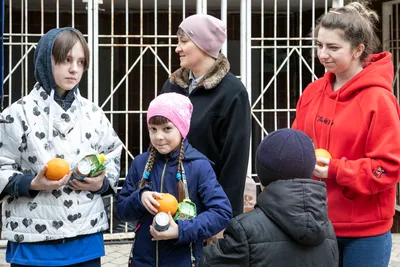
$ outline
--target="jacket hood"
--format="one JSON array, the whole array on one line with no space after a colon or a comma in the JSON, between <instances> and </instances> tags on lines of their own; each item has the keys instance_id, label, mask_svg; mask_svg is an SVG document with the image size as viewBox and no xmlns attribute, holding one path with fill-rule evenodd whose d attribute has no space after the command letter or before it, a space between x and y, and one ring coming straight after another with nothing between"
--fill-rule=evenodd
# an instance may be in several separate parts
<instances>
[{"instance_id":1,"label":"jacket hood","mask_svg":"<svg viewBox=\"0 0 400 267\"><path fill-rule=\"evenodd\" d=\"M214 64L207 72L199 82L197 85L197 87L203 86L206 89L211 89L216 87L227 74L230 69L230 64L227 58L221 53L220 53L217 59ZM180 68L171 74L170 81L172 84L176 84L183 88L189 88L189 77L190 69Z\"/></svg>"},{"instance_id":2,"label":"jacket hood","mask_svg":"<svg viewBox=\"0 0 400 267\"><path fill-rule=\"evenodd\" d=\"M80 111L82 109L81 104L78 98L79 94L78 89L78 84L71 90L68 93L62 101L56 89L57 87L52 69L52 52L55 41L61 32L68 30L78 32L78 30L68 27L63 28L56 28L49 31L42 37L38 43L34 56L35 70L35 77L37 81L35 88L39 91L43 89L51 99L55 100L50 102L49 106L48 135L47 137L49 142L52 142L53 138L52 130L53 132L54 115L56 109L54 101L57 103L65 110L69 109L76 98L77 100L77 106ZM81 142L85 141L84 132L81 128ZM41 94L40 96L45 100L47 96Z\"/></svg>"},{"instance_id":3,"label":"jacket hood","mask_svg":"<svg viewBox=\"0 0 400 267\"><path fill-rule=\"evenodd\" d=\"M325 184L321 182L308 179L294 179L290 180L279 180L268 185L264 189L257 198L257 206L286 233L297 242L304 245L315 246L322 244L328 235L330 225L327 213L326 192Z\"/></svg>"},{"instance_id":4,"label":"jacket hood","mask_svg":"<svg viewBox=\"0 0 400 267\"><path fill-rule=\"evenodd\" d=\"M52 53L54 42L61 32L68 30L79 32L76 29L68 27L64 28L56 28L49 31L41 38L38 44L34 54L35 74L35 79L50 97L52 90L55 90L54 96L54 100L58 103L60 103L60 97L55 89L57 88L52 69ZM72 103L78 87L78 83L72 90L70 90L64 100L68 101Z\"/></svg>"},{"instance_id":5,"label":"jacket hood","mask_svg":"<svg viewBox=\"0 0 400 267\"><path fill-rule=\"evenodd\" d=\"M339 101L345 101L352 97L355 92L362 90L365 88L375 87L379 87L392 92L392 83L394 75L392 59L391 53L387 52L383 52L378 54L372 54L364 61L363 66L363 70L361 71L351 79L338 90L334 92L326 92L329 90L325 90L325 93L328 94L329 98L336 99ZM326 83L332 83L336 75L328 71L323 78Z\"/></svg>"}]
</instances>

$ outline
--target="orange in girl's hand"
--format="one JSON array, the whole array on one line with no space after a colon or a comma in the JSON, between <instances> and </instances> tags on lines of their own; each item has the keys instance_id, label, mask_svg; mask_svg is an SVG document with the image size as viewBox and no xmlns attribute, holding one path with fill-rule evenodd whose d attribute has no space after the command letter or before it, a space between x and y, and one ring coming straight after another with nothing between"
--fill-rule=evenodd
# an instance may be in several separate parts
<instances>
[{"instance_id":1,"label":"orange in girl's hand","mask_svg":"<svg viewBox=\"0 0 400 267\"><path fill-rule=\"evenodd\" d=\"M158 209L158 212L163 212L167 213L170 212L172 217L175 214L178 208L178 202L176 198L172 195L168 193L161 193L162 197L162 199L156 199L156 200L160 205L159 207L155 207Z\"/></svg>"},{"instance_id":2,"label":"orange in girl's hand","mask_svg":"<svg viewBox=\"0 0 400 267\"><path fill-rule=\"evenodd\" d=\"M61 158L54 158L47 162L47 167L48 167L45 173L45 176L50 180L59 180L69 173L70 171L70 167L69 163L65 160Z\"/></svg>"},{"instance_id":3,"label":"orange in girl's hand","mask_svg":"<svg viewBox=\"0 0 400 267\"><path fill-rule=\"evenodd\" d=\"M331 155L330 154L327 150L320 148L319 149L315 149L315 153L316 157L320 157L332 159ZM326 165L322 163L320 163L318 161L317 165L322 166L322 167Z\"/></svg>"}]
</instances>

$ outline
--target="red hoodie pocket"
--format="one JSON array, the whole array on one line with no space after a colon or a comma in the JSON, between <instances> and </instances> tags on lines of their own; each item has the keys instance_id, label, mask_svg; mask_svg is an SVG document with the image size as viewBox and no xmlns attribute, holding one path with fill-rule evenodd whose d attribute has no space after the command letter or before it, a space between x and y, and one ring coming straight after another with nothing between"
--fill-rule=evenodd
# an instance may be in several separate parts
<instances>
[{"instance_id":1,"label":"red hoodie pocket","mask_svg":"<svg viewBox=\"0 0 400 267\"><path fill-rule=\"evenodd\" d=\"M396 193L395 190L390 189L373 195L362 195L346 187L345 186L342 190L343 197L347 199L352 200L355 206L355 210L353 211L353 215L355 220L359 219L362 217L366 218L367 216L371 220L388 220L394 216L395 203L393 199Z\"/></svg>"},{"instance_id":2,"label":"red hoodie pocket","mask_svg":"<svg viewBox=\"0 0 400 267\"><path fill-rule=\"evenodd\" d=\"M382 220L382 214L379 205L378 195L363 195L356 192L352 190L347 187L340 186L336 184L329 189L328 194L328 207L329 217L333 223L362 223L375 221Z\"/></svg>"},{"instance_id":3,"label":"red hoodie pocket","mask_svg":"<svg viewBox=\"0 0 400 267\"><path fill-rule=\"evenodd\" d=\"M342 191L343 187L333 182L328 179L326 183L327 184L328 202L328 215L330 219L334 223L344 223L352 221L354 211L355 201L348 198L344 196Z\"/></svg>"},{"instance_id":4,"label":"red hoodie pocket","mask_svg":"<svg viewBox=\"0 0 400 267\"><path fill-rule=\"evenodd\" d=\"M378 194L379 201L377 205L379 205L381 212L382 219L387 220L392 218L395 214L395 207L396 203L395 199L396 195L396 187L394 187L387 190L383 191Z\"/></svg>"},{"instance_id":5,"label":"red hoodie pocket","mask_svg":"<svg viewBox=\"0 0 400 267\"><path fill-rule=\"evenodd\" d=\"M342 190L342 193L344 197L350 200L355 200L359 194L358 194L354 191L346 187L345 186Z\"/></svg>"},{"instance_id":6,"label":"red hoodie pocket","mask_svg":"<svg viewBox=\"0 0 400 267\"><path fill-rule=\"evenodd\" d=\"M379 194L373 195L363 195L356 192L352 190L345 186L342 190L342 195L345 199L350 200L353 206L351 216L351 222L357 222L361 223L377 221L384 219L383 217L382 210L380 205Z\"/></svg>"}]
</instances>

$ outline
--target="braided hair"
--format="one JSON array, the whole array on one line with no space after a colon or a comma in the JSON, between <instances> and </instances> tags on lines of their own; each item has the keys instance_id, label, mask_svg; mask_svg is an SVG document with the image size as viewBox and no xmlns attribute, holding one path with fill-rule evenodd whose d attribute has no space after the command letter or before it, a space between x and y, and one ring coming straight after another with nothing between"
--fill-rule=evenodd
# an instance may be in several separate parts
<instances>
[{"instance_id":1,"label":"braided hair","mask_svg":"<svg viewBox=\"0 0 400 267\"><path fill-rule=\"evenodd\" d=\"M181 143L180 148L180 152L178 158L178 167L176 177L179 180L177 185L178 193L178 201L181 202L182 202L185 197L184 190L184 185L182 181L182 172L184 153L184 141L183 137Z\"/></svg>"}]
</instances>

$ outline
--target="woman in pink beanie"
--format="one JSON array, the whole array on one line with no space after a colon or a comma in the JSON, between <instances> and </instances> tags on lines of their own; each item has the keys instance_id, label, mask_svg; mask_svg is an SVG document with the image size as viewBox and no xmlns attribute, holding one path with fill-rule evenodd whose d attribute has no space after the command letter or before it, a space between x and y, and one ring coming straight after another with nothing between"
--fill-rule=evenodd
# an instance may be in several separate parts
<instances>
[{"instance_id":1,"label":"woman in pink beanie","mask_svg":"<svg viewBox=\"0 0 400 267\"><path fill-rule=\"evenodd\" d=\"M243 210L243 196L248 162L251 126L249 99L246 89L238 78L230 72L230 65L227 58L219 51L226 40L226 27L222 21L210 15L191 15L181 22L177 32L178 42L175 52L179 55L181 68L175 71L165 83L161 91L162 93L175 92L188 96L193 104L193 112L191 126L187 138L192 145L215 163L214 168L218 179L231 203L234 216L241 214Z\"/></svg>"},{"instance_id":2,"label":"woman in pink beanie","mask_svg":"<svg viewBox=\"0 0 400 267\"><path fill-rule=\"evenodd\" d=\"M150 103L147 115L147 122L151 144L148 151L136 157L132 162L118 201L118 214L125 221L138 221L134 246L132 248L130 260L130 266L192 266L198 263L203 245L203 240L211 237L226 227L232 216L231 206L227 197L217 180L209 160L202 154L191 146L186 139L189 129L193 106L188 97L175 93L166 93L157 97ZM161 193L168 193L173 195L178 199L179 207L178 212L185 214L184 205L188 203L188 199L194 206L198 216L190 219L169 215L169 228L164 231L158 231L152 225L159 206L157 199L162 199Z\"/></svg>"}]
</instances>

